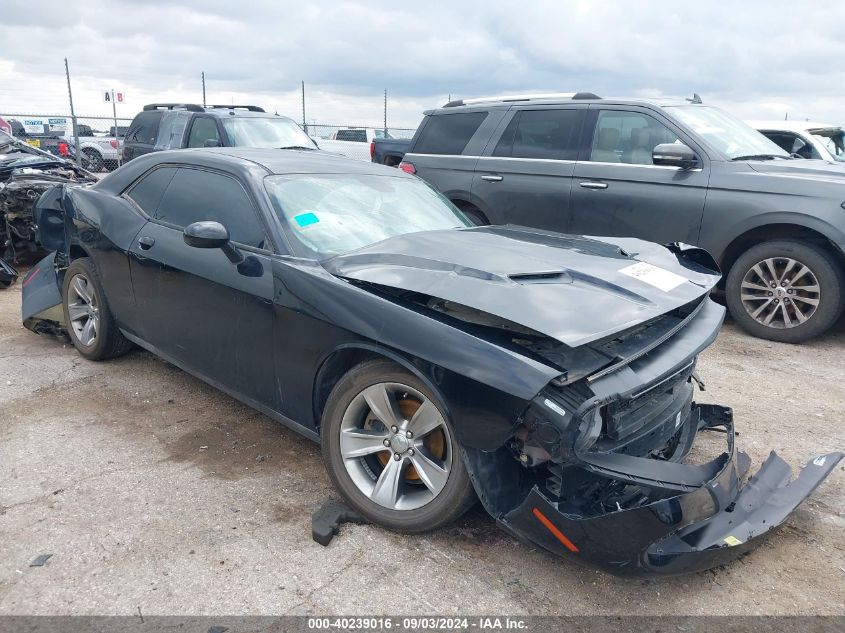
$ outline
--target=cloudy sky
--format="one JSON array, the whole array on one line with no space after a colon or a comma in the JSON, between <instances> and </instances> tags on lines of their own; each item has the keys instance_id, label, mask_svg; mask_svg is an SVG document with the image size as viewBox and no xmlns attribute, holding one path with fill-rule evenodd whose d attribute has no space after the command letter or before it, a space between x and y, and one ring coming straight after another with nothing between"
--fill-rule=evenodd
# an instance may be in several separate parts
<instances>
[{"instance_id":1,"label":"cloudy sky","mask_svg":"<svg viewBox=\"0 0 845 633\"><path fill-rule=\"evenodd\" d=\"M23 0L0 0L0 112L47 113L68 111L63 58L69 59L77 113L110 116L112 108L101 101L103 89L125 90L128 101L117 114L132 117L144 103L155 101L201 102L200 71L206 71L208 103L254 103L301 120L300 81L306 81L308 122L381 125L384 88L388 90L389 126L417 126L421 112L453 98L516 92L589 90L602 95L688 96L694 93L745 118L796 118L845 124L845 2L746 1L741 3L609 0L400 2L323 0L289 2L282 0L89 0L82 2Z\"/></svg>"}]
</instances>

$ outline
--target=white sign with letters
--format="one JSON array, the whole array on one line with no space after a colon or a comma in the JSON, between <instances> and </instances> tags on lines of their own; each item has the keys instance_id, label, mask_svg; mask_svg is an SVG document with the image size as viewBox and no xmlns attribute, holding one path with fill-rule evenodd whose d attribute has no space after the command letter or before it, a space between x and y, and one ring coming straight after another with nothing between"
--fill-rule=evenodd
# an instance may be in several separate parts
<instances>
[{"instance_id":1,"label":"white sign with letters","mask_svg":"<svg viewBox=\"0 0 845 633\"><path fill-rule=\"evenodd\" d=\"M23 118L23 125L24 129L27 134L44 134L44 120L39 118L40 119L30 118Z\"/></svg>"},{"instance_id":2,"label":"white sign with letters","mask_svg":"<svg viewBox=\"0 0 845 633\"><path fill-rule=\"evenodd\" d=\"M114 103L119 104L123 104L126 100L126 96L124 92L114 92L110 91L103 91L103 101L107 103L112 103L112 96L114 99Z\"/></svg>"}]
</instances>

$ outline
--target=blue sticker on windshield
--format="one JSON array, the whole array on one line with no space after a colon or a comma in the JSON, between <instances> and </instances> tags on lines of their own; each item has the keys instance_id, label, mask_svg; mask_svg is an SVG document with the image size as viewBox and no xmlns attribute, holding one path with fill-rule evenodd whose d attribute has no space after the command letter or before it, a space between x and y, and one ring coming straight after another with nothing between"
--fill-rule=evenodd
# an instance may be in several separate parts
<instances>
[{"instance_id":1,"label":"blue sticker on windshield","mask_svg":"<svg viewBox=\"0 0 845 633\"><path fill-rule=\"evenodd\" d=\"M300 227L305 227L319 222L319 219L314 212L308 212L297 215L293 218Z\"/></svg>"}]
</instances>

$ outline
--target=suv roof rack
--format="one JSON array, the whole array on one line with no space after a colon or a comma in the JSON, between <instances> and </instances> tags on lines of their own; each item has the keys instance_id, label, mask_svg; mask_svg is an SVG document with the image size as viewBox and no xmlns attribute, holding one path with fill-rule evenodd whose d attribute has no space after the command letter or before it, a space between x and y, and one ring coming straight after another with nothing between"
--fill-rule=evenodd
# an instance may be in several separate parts
<instances>
[{"instance_id":1,"label":"suv roof rack","mask_svg":"<svg viewBox=\"0 0 845 633\"><path fill-rule=\"evenodd\" d=\"M173 103L154 103L142 106L144 111L148 111L162 109L172 110L175 109L183 109L195 112L203 112L204 108L202 106L195 104Z\"/></svg>"},{"instance_id":2,"label":"suv roof rack","mask_svg":"<svg viewBox=\"0 0 845 633\"><path fill-rule=\"evenodd\" d=\"M602 99L599 96L591 92L577 92L575 93L548 93L534 94L512 95L504 95L455 100L449 102L443 106L444 108L495 102L520 102L536 100L559 99L570 99L574 100L587 99Z\"/></svg>"},{"instance_id":3,"label":"suv roof rack","mask_svg":"<svg viewBox=\"0 0 845 633\"><path fill-rule=\"evenodd\" d=\"M211 105L210 108L215 109L245 109L251 112L266 112L263 108L257 106L251 105Z\"/></svg>"}]
</instances>

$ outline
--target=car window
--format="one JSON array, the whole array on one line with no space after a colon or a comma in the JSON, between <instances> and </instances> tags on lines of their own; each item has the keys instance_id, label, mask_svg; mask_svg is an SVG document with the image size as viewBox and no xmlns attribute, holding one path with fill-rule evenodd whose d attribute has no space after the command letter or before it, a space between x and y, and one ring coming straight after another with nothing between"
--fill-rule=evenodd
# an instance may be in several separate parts
<instances>
[{"instance_id":1,"label":"car window","mask_svg":"<svg viewBox=\"0 0 845 633\"><path fill-rule=\"evenodd\" d=\"M835 160L841 162L845 162L845 132L839 127L834 128L818 129L810 130L810 133L825 146L828 151Z\"/></svg>"},{"instance_id":2,"label":"car window","mask_svg":"<svg viewBox=\"0 0 845 633\"><path fill-rule=\"evenodd\" d=\"M126 139L129 142L133 142L154 145L157 137L158 125L162 115L162 111L145 111L138 114L133 121ZM114 125L110 131L110 135L114 136L115 132ZM123 130L119 128L117 131L122 137Z\"/></svg>"},{"instance_id":3,"label":"car window","mask_svg":"<svg viewBox=\"0 0 845 633\"><path fill-rule=\"evenodd\" d=\"M690 129L713 148L729 160L745 160L760 156L776 159L789 159L790 155L756 130L737 118L714 107L697 105L687 106L668 106L664 109L685 127Z\"/></svg>"},{"instance_id":4,"label":"car window","mask_svg":"<svg viewBox=\"0 0 845 633\"><path fill-rule=\"evenodd\" d=\"M800 139L805 144L794 152L803 158L821 158L808 141L802 138L797 134L789 132L762 132L765 136L783 150L788 153L792 154L794 150L796 141Z\"/></svg>"},{"instance_id":5,"label":"car window","mask_svg":"<svg viewBox=\"0 0 845 633\"><path fill-rule=\"evenodd\" d=\"M602 110L599 114L594 133L589 160L600 162L652 165L652 152L655 146L659 144L680 142L676 134L650 115L636 112L609 110Z\"/></svg>"},{"instance_id":6,"label":"car window","mask_svg":"<svg viewBox=\"0 0 845 633\"><path fill-rule=\"evenodd\" d=\"M217 221L224 225L228 230L232 240L245 245L261 248L265 248L265 233L248 196L241 184L234 178L210 171L188 168L179 168L164 193L155 213L155 218L182 228L196 221Z\"/></svg>"},{"instance_id":7,"label":"car window","mask_svg":"<svg viewBox=\"0 0 845 633\"><path fill-rule=\"evenodd\" d=\"M430 154L457 155L462 153L471 138L487 116L487 112L474 112L470 113L464 113L430 116L417 141L413 148L413 153Z\"/></svg>"},{"instance_id":8,"label":"car window","mask_svg":"<svg viewBox=\"0 0 845 633\"><path fill-rule=\"evenodd\" d=\"M268 176L265 180L265 187L279 218L292 240L294 248L301 256L321 259L352 251L391 237L421 231L467 227L473 225L456 207L439 193L419 179L367 174L293 174Z\"/></svg>"},{"instance_id":9,"label":"car window","mask_svg":"<svg viewBox=\"0 0 845 633\"><path fill-rule=\"evenodd\" d=\"M163 193L171 181L177 169L173 167L162 167L149 172L145 175L125 194L131 199L150 217L154 217Z\"/></svg>"},{"instance_id":10,"label":"car window","mask_svg":"<svg viewBox=\"0 0 845 633\"><path fill-rule=\"evenodd\" d=\"M793 134L781 132L768 132L761 132L773 142L777 144L783 151L791 152L795 140L797 136Z\"/></svg>"},{"instance_id":11,"label":"car window","mask_svg":"<svg viewBox=\"0 0 845 633\"><path fill-rule=\"evenodd\" d=\"M516 113L503 134L492 155L505 157L573 160L577 159L577 131L580 111L576 109L553 109L549 110L526 110Z\"/></svg>"},{"instance_id":12,"label":"car window","mask_svg":"<svg viewBox=\"0 0 845 633\"><path fill-rule=\"evenodd\" d=\"M366 134L366 130L348 129L350 130L339 130L336 135L336 140L359 142L366 142L367 138Z\"/></svg>"},{"instance_id":13,"label":"car window","mask_svg":"<svg viewBox=\"0 0 845 633\"><path fill-rule=\"evenodd\" d=\"M315 144L301 128L293 121L284 117L229 117L223 119L223 126L230 144L235 147L272 148L276 149L290 147L299 147L316 148Z\"/></svg>"},{"instance_id":14,"label":"car window","mask_svg":"<svg viewBox=\"0 0 845 633\"><path fill-rule=\"evenodd\" d=\"M213 140L220 144L220 137L216 121L209 117L196 117L192 125L187 147L191 148L206 147L206 140Z\"/></svg>"}]
</instances>

